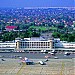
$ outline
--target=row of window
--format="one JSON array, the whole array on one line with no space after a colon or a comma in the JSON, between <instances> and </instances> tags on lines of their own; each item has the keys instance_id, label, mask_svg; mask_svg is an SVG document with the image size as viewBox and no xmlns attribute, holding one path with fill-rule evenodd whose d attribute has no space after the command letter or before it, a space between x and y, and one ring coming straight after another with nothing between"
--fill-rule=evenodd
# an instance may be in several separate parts
<instances>
[{"instance_id":1,"label":"row of window","mask_svg":"<svg viewBox=\"0 0 75 75\"><path fill-rule=\"evenodd\" d=\"M25 42L20 43L20 46L50 46L50 42L42 42L34 43L36 42L31 43L27 42L29 43Z\"/></svg>"},{"instance_id":2,"label":"row of window","mask_svg":"<svg viewBox=\"0 0 75 75\"><path fill-rule=\"evenodd\" d=\"M18 48L51 48L48 46L49 47L45 46L47 47L43 46L45 47L41 46L31 46L33 47L29 46L21 46Z\"/></svg>"},{"instance_id":3,"label":"row of window","mask_svg":"<svg viewBox=\"0 0 75 75\"><path fill-rule=\"evenodd\" d=\"M14 44L0 44L1 45L16 45Z\"/></svg>"}]
</instances>

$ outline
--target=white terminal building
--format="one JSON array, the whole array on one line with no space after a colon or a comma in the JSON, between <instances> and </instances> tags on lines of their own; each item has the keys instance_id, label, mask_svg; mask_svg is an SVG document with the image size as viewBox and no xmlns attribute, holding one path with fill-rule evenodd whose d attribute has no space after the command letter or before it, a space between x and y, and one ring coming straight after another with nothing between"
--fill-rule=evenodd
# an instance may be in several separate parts
<instances>
[{"instance_id":1,"label":"white terminal building","mask_svg":"<svg viewBox=\"0 0 75 75\"><path fill-rule=\"evenodd\" d=\"M34 51L47 50L51 50L53 47L53 41L51 40L46 40L41 37L37 38L39 37L33 37L31 38L25 38L21 40L20 38L16 38L16 50L27 51Z\"/></svg>"},{"instance_id":2,"label":"white terminal building","mask_svg":"<svg viewBox=\"0 0 75 75\"><path fill-rule=\"evenodd\" d=\"M20 38L16 38L15 41L11 42L12 41L4 42L0 42L0 50L3 51L10 51L8 50L12 51L10 50L19 51L38 51L45 50L49 51L54 49L57 50L68 50L75 51L75 43L74 42L60 41L60 39L58 38L47 40L43 39L45 38L39 37L32 37L30 38L26 38L22 39Z\"/></svg>"},{"instance_id":3,"label":"white terminal building","mask_svg":"<svg viewBox=\"0 0 75 75\"><path fill-rule=\"evenodd\" d=\"M0 42L0 50L3 51L8 51L11 50L9 51L15 50L16 46L16 43L11 41L7 41L5 42Z\"/></svg>"}]
</instances>

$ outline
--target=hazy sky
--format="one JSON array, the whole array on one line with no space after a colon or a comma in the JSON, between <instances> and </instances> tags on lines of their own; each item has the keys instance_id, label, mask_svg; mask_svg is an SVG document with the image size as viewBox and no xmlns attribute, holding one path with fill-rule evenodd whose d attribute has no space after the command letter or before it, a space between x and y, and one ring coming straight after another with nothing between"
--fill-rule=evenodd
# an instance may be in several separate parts
<instances>
[{"instance_id":1,"label":"hazy sky","mask_svg":"<svg viewBox=\"0 0 75 75\"><path fill-rule=\"evenodd\" d=\"M0 0L0 7L73 7L74 6L74 2L75 0Z\"/></svg>"}]
</instances>

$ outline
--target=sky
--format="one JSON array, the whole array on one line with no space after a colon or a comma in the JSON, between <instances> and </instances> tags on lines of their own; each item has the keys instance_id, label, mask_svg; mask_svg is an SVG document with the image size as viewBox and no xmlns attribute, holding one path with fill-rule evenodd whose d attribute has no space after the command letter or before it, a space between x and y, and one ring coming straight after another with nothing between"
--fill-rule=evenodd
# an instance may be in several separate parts
<instances>
[{"instance_id":1,"label":"sky","mask_svg":"<svg viewBox=\"0 0 75 75\"><path fill-rule=\"evenodd\" d=\"M73 7L75 3L74 4L75 0L0 0L0 7Z\"/></svg>"}]
</instances>

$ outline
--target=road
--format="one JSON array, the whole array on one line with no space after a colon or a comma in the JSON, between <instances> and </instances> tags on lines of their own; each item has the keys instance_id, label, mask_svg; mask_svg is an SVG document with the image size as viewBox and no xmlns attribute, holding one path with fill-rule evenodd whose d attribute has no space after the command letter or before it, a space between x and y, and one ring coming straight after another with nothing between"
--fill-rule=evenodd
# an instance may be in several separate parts
<instances>
[{"instance_id":1,"label":"road","mask_svg":"<svg viewBox=\"0 0 75 75\"><path fill-rule=\"evenodd\" d=\"M54 57L57 57L60 59L70 59L75 57L75 54L71 54L67 56L66 57L63 53L59 54L61 53L56 53L55 56L53 55L47 54L49 53L43 54L45 53L16 53L10 52L12 53L8 53L4 52L6 53L0 53L0 56L3 56L3 58L12 58L16 56L17 57L26 57L32 59L45 59L45 56L48 56L52 59L54 59Z\"/></svg>"}]
</instances>

